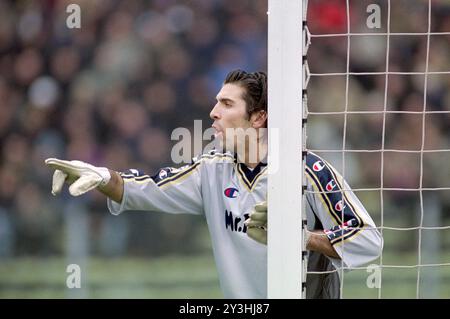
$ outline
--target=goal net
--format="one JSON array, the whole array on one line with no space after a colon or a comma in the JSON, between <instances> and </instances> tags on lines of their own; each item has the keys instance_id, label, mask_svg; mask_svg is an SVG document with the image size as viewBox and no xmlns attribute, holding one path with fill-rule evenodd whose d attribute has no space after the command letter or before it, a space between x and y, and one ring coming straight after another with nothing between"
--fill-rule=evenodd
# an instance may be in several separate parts
<instances>
[{"instance_id":1,"label":"goal net","mask_svg":"<svg viewBox=\"0 0 450 319\"><path fill-rule=\"evenodd\" d=\"M277 159L277 170L269 175L269 211L278 213L269 214L268 279L269 298L305 298L305 278L324 272L306 271L307 259L303 239L306 233L304 205L306 192L303 185L305 151L312 151L325 159L339 171L369 212L384 240L384 245L379 258L362 267L342 267L333 271L340 273L340 298L450 298L450 270L450 108L450 5L449 1L429 0L308 0L269 0L269 70L269 127L278 133L270 141L269 161ZM272 144L279 140L276 151Z\"/></svg>"}]
</instances>

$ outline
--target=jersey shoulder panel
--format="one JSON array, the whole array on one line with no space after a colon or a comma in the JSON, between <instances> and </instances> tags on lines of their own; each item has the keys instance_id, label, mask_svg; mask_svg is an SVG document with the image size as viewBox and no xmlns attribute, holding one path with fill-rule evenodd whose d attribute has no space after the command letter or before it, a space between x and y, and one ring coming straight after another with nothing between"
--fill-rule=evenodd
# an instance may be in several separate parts
<instances>
[{"instance_id":1,"label":"jersey shoulder panel","mask_svg":"<svg viewBox=\"0 0 450 319\"><path fill-rule=\"evenodd\" d=\"M192 164L197 163L203 163L207 164L212 163L220 163L218 162L227 163L234 163L235 161L235 157L232 153L228 152L223 153L215 150L210 151L202 154L193 158L192 160Z\"/></svg>"}]
</instances>

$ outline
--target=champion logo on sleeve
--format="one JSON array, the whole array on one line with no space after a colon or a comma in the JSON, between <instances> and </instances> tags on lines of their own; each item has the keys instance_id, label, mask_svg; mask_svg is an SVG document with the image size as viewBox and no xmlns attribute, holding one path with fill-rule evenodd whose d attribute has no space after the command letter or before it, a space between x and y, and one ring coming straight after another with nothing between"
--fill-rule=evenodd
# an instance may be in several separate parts
<instances>
[{"instance_id":1,"label":"champion logo on sleeve","mask_svg":"<svg viewBox=\"0 0 450 319\"><path fill-rule=\"evenodd\" d=\"M322 162L323 161L318 160L320 161L316 161L313 165L313 170L316 172L318 172L322 170L325 166Z\"/></svg>"},{"instance_id":2,"label":"champion logo on sleeve","mask_svg":"<svg viewBox=\"0 0 450 319\"><path fill-rule=\"evenodd\" d=\"M160 179L163 179L167 177L168 175L167 171L165 170L161 170L158 175Z\"/></svg>"},{"instance_id":3,"label":"champion logo on sleeve","mask_svg":"<svg viewBox=\"0 0 450 319\"><path fill-rule=\"evenodd\" d=\"M332 191L336 186L336 184L334 180L331 180L331 181L327 183L326 188L327 191Z\"/></svg>"}]
</instances>

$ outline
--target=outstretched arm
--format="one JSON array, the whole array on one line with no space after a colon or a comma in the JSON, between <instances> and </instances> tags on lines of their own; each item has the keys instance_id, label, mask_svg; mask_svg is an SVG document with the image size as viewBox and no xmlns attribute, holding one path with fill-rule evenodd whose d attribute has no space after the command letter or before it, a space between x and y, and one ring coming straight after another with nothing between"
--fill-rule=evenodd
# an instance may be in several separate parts
<instances>
[{"instance_id":1,"label":"outstretched arm","mask_svg":"<svg viewBox=\"0 0 450 319\"><path fill-rule=\"evenodd\" d=\"M155 176L150 176L133 169L128 172L120 173L104 167L97 167L85 162L74 160L70 161L53 158L45 159L45 164L54 169L52 188L52 194L56 195L60 193L65 183L69 184L69 191L72 196L79 196L95 188L108 197L107 205L111 213L116 215L127 210L133 210L156 211L176 214L181 213L202 214L203 211L199 169L201 161L197 160L191 164L179 169L171 168L162 168Z\"/></svg>"}]
</instances>

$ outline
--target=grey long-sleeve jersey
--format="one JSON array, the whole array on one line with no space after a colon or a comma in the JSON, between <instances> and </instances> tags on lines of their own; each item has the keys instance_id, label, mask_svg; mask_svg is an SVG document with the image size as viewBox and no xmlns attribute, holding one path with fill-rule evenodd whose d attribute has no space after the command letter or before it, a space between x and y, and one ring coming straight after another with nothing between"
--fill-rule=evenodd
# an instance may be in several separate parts
<instances>
[{"instance_id":1,"label":"grey long-sleeve jersey","mask_svg":"<svg viewBox=\"0 0 450 319\"><path fill-rule=\"evenodd\" d=\"M244 221L248 218L254 205L265 200L267 193L267 166L262 163L252 170L237 161L232 154L213 151L193 159L192 163L178 169L169 167L160 169L155 176L145 175L134 169L120 173L124 181L124 192L122 202L118 203L108 199L108 207L111 213L116 215L127 210L141 210L176 214L183 213L203 215L206 220L210 234L221 287L226 298L267 298L267 247L247 237ZM342 198L342 193L333 191L341 188L344 182L338 173L325 161L312 153L307 154L307 193L306 191L308 224L308 229L333 229L327 235L345 265L350 267L359 266L369 262L377 257L381 251L382 239L371 218L353 192L347 190ZM319 261L311 255L309 269L316 270L328 270L341 265L341 261L327 258L322 255ZM320 297L321 281L313 280L309 296ZM345 224L353 227L334 228ZM327 268L315 269L320 265Z\"/></svg>"}]
</instances>

